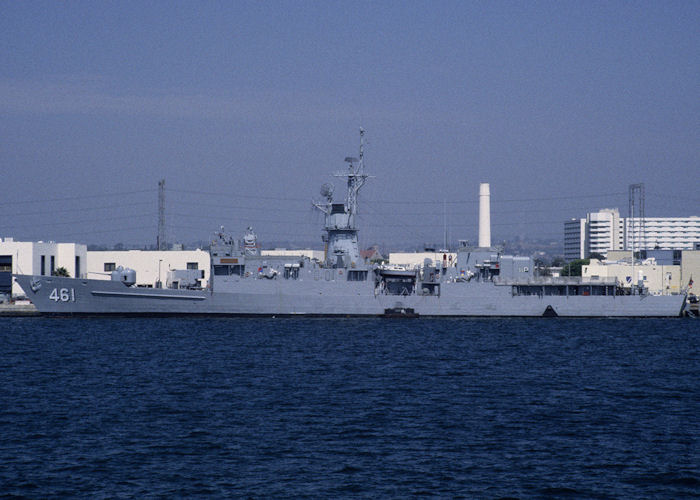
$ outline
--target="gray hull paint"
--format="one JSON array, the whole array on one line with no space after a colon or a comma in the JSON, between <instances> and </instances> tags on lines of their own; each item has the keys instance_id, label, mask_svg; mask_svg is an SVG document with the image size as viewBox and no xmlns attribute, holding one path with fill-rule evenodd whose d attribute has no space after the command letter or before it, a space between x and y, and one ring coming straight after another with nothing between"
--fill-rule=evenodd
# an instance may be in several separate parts
<instances>
[{"instance_id":1,"label":"gray hull paint","mask_svg":"<svg viewBox=\"0 0 700 500\"><path fill-rule=\"evenodd\" d=\"M242 241L236 241L220 229L210 246L212 291L157 289L127 287L122 281L133 284L134 272L120 268L111 274L113 281L18 275L16 279L40 312L50 314L152 314L253 315L376 316L403 312L408 316L551 316L602 317L667 317L680 316L686 296L617 295L617 283L571 283L567 280L549 284L533 274L533 264L530 257L504 256L499 248L469 248L461 244L455 263L444 254L441 262L425 261L419 271L367 265L360 256L356 223L358 193L369 177L364 170L363 130L361 128L359 158L346 157L346 169L333 175L344 180L348 190L344 201L334 200L332 185L325 184L321 189L322 200L312 204L325 215L323 239L326 251L323 262L297 257L264 257L258 252L257 237L249 226ZM517 285L504 285L509 280Z\"/></svg>"},{"instance_id":2,"label":"gray hull paint","mask_svg":"<svg viewBox=\"0 0 700 500\"><path fill-rule=\"evenodd\" d=\"M443 283L440 296L409 295L405 296L376 294L373 285L369 282L247 279L226 284L231 291L223 292L137 288L111 281L16 275L16 280L41 313L56 314L189 315L240 315L381 316L390 308L411 308L420 316L464 317L469 316L543 316L549 305L558 316L583 317L674 317L680 315L686 298L680 295L659 296L629 295L601 296L513 296L511 286L497 285L491 282L461 282Z\"/></svg>"}]
</instances>

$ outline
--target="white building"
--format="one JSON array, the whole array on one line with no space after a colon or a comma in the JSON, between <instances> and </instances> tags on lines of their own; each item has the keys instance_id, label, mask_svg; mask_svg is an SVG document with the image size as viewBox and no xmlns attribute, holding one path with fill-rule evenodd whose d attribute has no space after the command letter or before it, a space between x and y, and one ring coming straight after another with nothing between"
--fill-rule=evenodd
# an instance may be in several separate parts
<instances>
[{"instance_id":1,"label":"white building","mask_svg":"<svg viewBox=\"0 0 700 500\"><path fill-rule=\"evenodd\" d=\"M157 287L159 282L165 287L169 271L174 270L198 269L204 271L202 286L207 286L210 272L210 254L206 251L199 249L195 250L167 251L132 250L122 251L87 251L87 271L89 279L111 279L111 272L120 267L133 269L136 273L136 285L151 287Z\"/></svg>"},{"instance_id":2,"label":"white building","mask_svg":"<svg viewBox=\"0 0 700 500\"><path fill-rule=\"evenodd\" d=\"M20 242L8 237L0 240L0 283L0 288L6 289L11 287L12 296L24 296L24 292L16 283L12 283L11 274L25 274L49 276L53 274L55 270L61 267L65 269L71 277L85 278L87 271L87 249L85 245L73 243L40 242ZM0 293L6 293L1 290Z\"/></svg>"},{"instance_id":3,"label":"white building","mask_svg":"<svg viewBox=\"0 0 700 500\"><path fill-rule=\"evenodd\" d=\"M627 288L640 283L649 290L649 293L661 295L676 294L680 293L682 288L681 273L681 265L660 265L652 259L636 263L617 261L602 262L592 258L590 264L582 266L582 277L594 280L609 278L616 278L622 287Z\"/></svg>"},{"instance_id":4,"label":"white building","mask_svg":"<svg viewBox=\"0 0 700 500\"><path fill-rule=\"evenodd\" d=\"M574 219L564 222L564 259L569 260L586 258L594 252L606 256L608 251L627 250L650 250L654 249L669 250L692 250L700 240L700 216L670 218L645 217L643 226L639 218L632 220L620 217L618 209L603 209L597 212L588 213L586 219ZM632 229L634 225L634 236Z\"/></svg>"},{"instance_id":5,"label":"white building","mask_svg":"<svg viewBox=\"0 0 700 500\"><path fill-rule=\"evenodd\" d=\"M608 250L618 250L623 248L624 242L624 234L622 223L618 209L602 209L597 212L587 214L586 223L587 246L588 254L594 253L598 253L605 256Z\"/></svg>"},{"instance_id":6,"label":"white building","mask_svg":"<svg viewBox=\"0 0 700 500\"><path fill-rule=\"evenodd\" d=\"M672 249L685 250L693 249L695 243L700 242L700 216L681 218L644 218L644 232L641 231L640 219L634 219L634 236L632 232L632 222L629 218L625 221L626 227L626 249L631 250L634 242L634 250L643 249L655 249L668 250Z\"/></svg>"},{"instance_id":7,"label":"white building","mask_svg":"<svg viewBox=\"0 0 700 500\"><path fill-rule=\"evenodd\" d=\"M596 212L588 213L586 219L572 219L564 223L564 259L570 260L587 258L592 253L598 253L606 257L608 250L621 250L624 245L624 229L623 220L620 216L619 210L615 208L611 209L606 208Z\"/></svg>"}]
</instances>

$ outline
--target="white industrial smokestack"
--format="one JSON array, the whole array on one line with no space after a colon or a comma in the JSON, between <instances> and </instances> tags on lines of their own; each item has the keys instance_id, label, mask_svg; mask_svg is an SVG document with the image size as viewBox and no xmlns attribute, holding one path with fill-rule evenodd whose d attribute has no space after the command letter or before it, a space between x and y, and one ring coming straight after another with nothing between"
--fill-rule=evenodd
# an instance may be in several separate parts
<instances>
[{"instance_id":1,"label":"white industrial smokestack","mask_svg":"<svg viewBox=\"0 0 700 500\"><path fill-rule=\"evenodd\" d=\"M483 248L487 248L491 246L490 215L490 189L488 183L480 183L479 200L479 247Z\"/></svg>"}]
</instances>

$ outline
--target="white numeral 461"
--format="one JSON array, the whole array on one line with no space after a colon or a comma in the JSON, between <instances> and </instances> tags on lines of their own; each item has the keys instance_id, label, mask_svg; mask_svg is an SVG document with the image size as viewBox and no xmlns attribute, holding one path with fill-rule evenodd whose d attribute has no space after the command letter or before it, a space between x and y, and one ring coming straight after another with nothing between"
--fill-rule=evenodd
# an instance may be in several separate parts
<instances>
[{"instance_id":1,"label":"white numeral 461","mask_svg":"<svg viewBox=\"0 0 700 500\"><path fill-rule=\"evenodd\" d=\"M75 302L75 295L74 288L62 288L60 289L54 288L49 295L49 299L58 302Z\"/></svg>"}]
</instances>

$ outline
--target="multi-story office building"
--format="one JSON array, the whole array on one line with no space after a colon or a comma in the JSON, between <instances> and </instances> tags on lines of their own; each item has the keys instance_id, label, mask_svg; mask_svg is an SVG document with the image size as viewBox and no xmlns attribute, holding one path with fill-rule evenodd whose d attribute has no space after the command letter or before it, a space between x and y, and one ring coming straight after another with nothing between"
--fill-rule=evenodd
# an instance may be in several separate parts
<instances>
[{"instance_id":1,"label":"multi-story office building","mask_svg":"<svg viewBox=\"0 0 700 500\"><path fill-rule=\"evenodd\" d=\"M586 219L572 219L564 223L564 259L568 261L585 258L585 251L587 247L586 230Z\"/></svg>"},{"instance_id":2,"label":"multi-story office building","mask_svg":"<svg viewBox=\"0 0 700 500\"><path fill-rule=\"evenodd\" d=\"M700 241L700 216L679 218L655 218L645 217L642 232L639 218L634 221L634 235L633 233L632 222L629 218L625 221L626 245L626 249L633 249L689 250L694 248L694 244Z\"/></svg>"},{"instance_id":3,"label":"multi-story office building","mask_svg":"<svg viewBox=\"0 0 700 500\"><path fill-rule=\"evenodd\" d=\"M700 240L700 216L669 218L644 217L643 223L640 218L633 219L620 217L618 209L603 209L597 212L588 213L586 219L574 219L564 222L564 259L569 260L589 257L593 252L605 256L609 250L693 250Z\"/></svg>"},{"instance_id":4,"label":"multi-story office building","mask_svg":"<svg viewBox=\"0 0 700 500\"><path fill-rule=\"evenodd\" d=\"M623 219L620 219L619 209L601 209L600 211L587 214L586 222L587 244L587 256L593 253L598 253L602 255L606 255L608 250L618 250L622 249L624 244Z\"/></svg>"}]
</instances>

